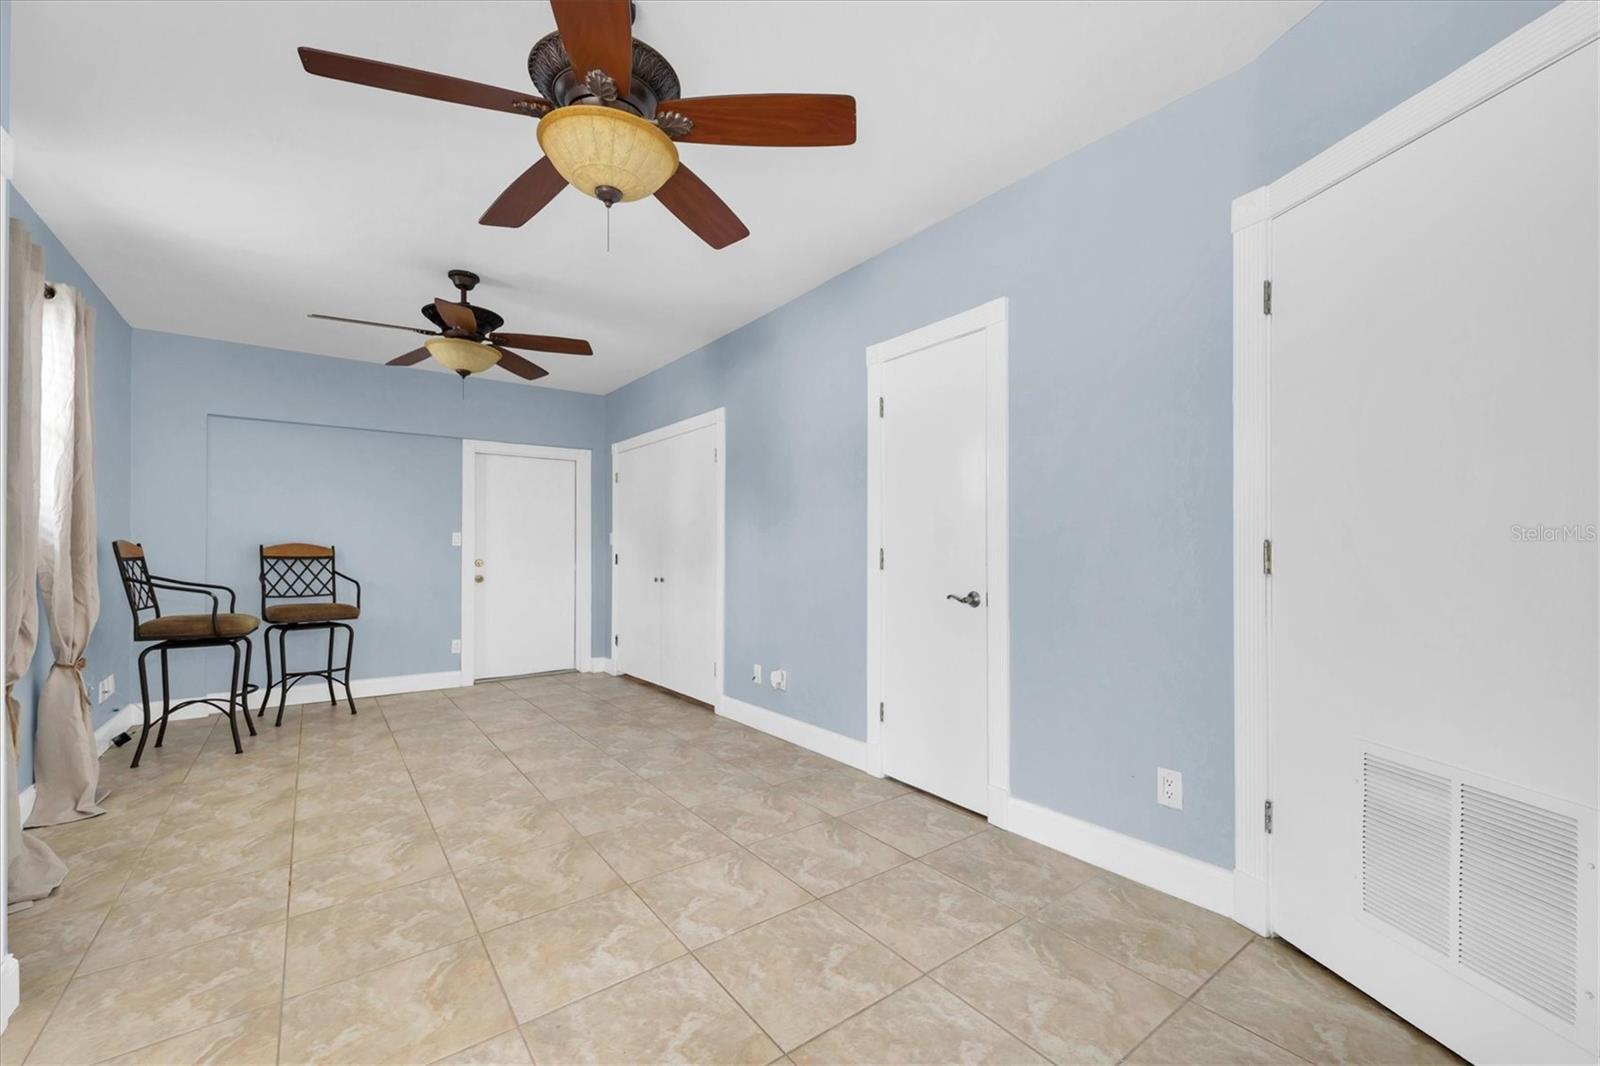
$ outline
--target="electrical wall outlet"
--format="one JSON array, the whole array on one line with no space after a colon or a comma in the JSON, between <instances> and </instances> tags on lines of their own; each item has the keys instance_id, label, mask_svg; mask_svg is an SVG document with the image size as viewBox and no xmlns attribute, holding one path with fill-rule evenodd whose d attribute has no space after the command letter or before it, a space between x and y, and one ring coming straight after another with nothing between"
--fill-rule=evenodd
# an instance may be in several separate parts
<instances>
[{"instance_id":1,"label":"electrical wall outlet","mask_svg":"<svg viewBox=\"0 0 1600 1066\"><path fill-rule=\"evenodd\" d=\"M1179 810L1183 808L1182 772L1157 767L1157 801L1160 805Z\"/></svg>"},{"instance_id":2,"label":"electrical wall outlet","mask_svg":"<svg viewBox=\"0 0 1600 1066\"><path fill-rule=\"evenodd\" d=\"M458 547L462 546L463 541L461 532L458 531L451 534L451 542L452 546Z\"/></svg>"},{"instance_id":3,"label":"electrical wall outlet","mask_svg":"<svg viewBox=\"0 0 1600 1066\"><path fill-rule=\"evenodd\" d=\"M114 675L108 675L99 682L97 694L97 703L104 703L116 692Z\"/></svg>"},{"instance_id":4,"label":"electrical wall outlet","mask_svg":"<svg viewBox=\"0 0 1600 1066\"><path fill-rule=\"evenodd\" d=\"M462 645L461 640L457 639L451 641L451 653L459 655L462 651Z\"/></svg>"},{"instance_id":5,"label":"electrical wall outlet","mask_svg":"<svg viewBox=\"0 0 1600 1066\"><path fill-rule=\"evenodd\" d=\"M787 674L786 670L780 669L773 669L770 673L771 686L776 690L783 691L787 691Z\"/></svg>"},{"instance_id":6,"label":"electrical wall outlet","mask_svg":"<svg viewBox=\"0 0 1600 1066\"><path fill-rule=\"evenodd\" d=\"M753 664L751 674L751 681L756 684L761 684L763 677L763 671L762 664Z\"/></svg>"}]
</instances>

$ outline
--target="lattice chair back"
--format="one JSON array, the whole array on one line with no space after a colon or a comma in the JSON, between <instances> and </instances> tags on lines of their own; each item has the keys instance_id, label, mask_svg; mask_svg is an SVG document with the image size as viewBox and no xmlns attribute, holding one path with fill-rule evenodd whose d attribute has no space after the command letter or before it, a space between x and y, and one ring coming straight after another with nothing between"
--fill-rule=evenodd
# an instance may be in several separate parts
<instances>
[{"instance_id":1,"label":"lattice chair back","mask_svg":"<svg viewBox=\"0 0 1600 1066\"><path fill-rule=\"evenodd\" d=\"M155 586L146 562L145 553L141 544L124 540L114 540L113 550L122 584L133 616L134 630L138 630L142 621L141 614L148 611L158 618L161 613Z\"/></svg>"},{"instance_id":2,"label":"lattice chair back","mask_svg":"<svg viewBox=\"0 0 1600 1066\"><path fill-rule=\"evenodd\" d=\"M260 579L264 614L269 600L313 600L326 598L330 603L336 599L335 552L334 547L302 543L260 545Z\"/></svg>"}]
</instances>

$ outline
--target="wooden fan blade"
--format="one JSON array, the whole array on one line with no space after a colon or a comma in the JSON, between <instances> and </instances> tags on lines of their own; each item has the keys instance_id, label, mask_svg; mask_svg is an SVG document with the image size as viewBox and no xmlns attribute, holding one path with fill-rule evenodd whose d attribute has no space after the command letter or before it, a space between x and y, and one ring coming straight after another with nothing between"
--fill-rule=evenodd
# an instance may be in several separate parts
<instances>
[{"instance_id":1,"label":"wooden fan blade","mask_svg":"<svg viewBox=\"0 0 1600 1066\"><path fill-rule=\"evenodd\" d=\"M480 224L513 228L522 226L568 185L547 157L541 157L539 161L525 171L507 187L480 218Z\"/></svg>"},{"instance_id":2,"label":"wooden fan blade","mask_svg":"<svg viewBox=\"0 0 1600 1066\"><path fill-rule=\"evenodd\" d=\"M418 363L429 357L430 353L425 347L419 347L388 361L386 365L393 366L410 366Z\"/></svg>"},{"instance_id":3,"label":"wooden fan blade","mask_svg":"<svg viewBox=\"0 0 1600 1066\"><path fill-rule=\"evenodd\" d=\"M417 327L393 324L313 313L306 316L309 318L364 325L407 331L424 335L435 335L437 331Z\"/></svg>"},{"instance_id":4,"label":"wooden fan blade","mask_svg":"<svg viewBox=\"0 0 1600 1066\"><path fill-rule=\"evenodd\" d=\"M654 194L676 217L714 249L721 249L748 236L748 229L718 196L684 165L680 164L673 176Z\"/></svg>"},{"instance_id":5,"label":"wooden fan blade","mask_svg":"<svg viewBox=\"0 0 1600 1066\"><path fill-rule=\"evenodd\" d=\"M556 23L575 75L581 84L590 70L600 69L614 81L619 97L627 97L631 82L632 46L630 0L550 0Z\"/></svg>"},{"instance_id":6,"label":"wooden fan blade","mask_svg":"<svg viewBox=\"0 0 1600 1066\"><path fill-rule=\"evenodd\" d=\"M445 300L437 297L434 301L434 306L443 321L451 328L475 334L477 327L476 317L471 309L461 304Z\"/></svg>"},{"instance_id":7,"label":"wooden fan blade","mask_svg":"<svg viewBox=\"0 0 1600 1066\"><path fill-rule=\"evenodd\" d=\"M548 372L530 361L502 347L491 345L501 355L498 365L515 375L526 380L535 380L547 376Z\"/></svg>"},{"instance_id":8,"label":"wooden fan blade","mask_svg":"<svg viewBox=\"0 0 1600 1066\"><path fill-rule=\"evenodd\" d=\"M692 120L691 132L676 139L684 142L752 146L789 146L804 147L850 145L856 141L856 100L850 95L773 93L700 97L661 102L657 111L675 111Z\"/></svg>"},{"instance_id":9,"label":"wooden fan blade","mask_svg":"<svg viewBox=\"0 0 1600 1066\"><path fill-rule=\"evenodd\" d=\"M496 345L527 350L572 355L590 356L594 351L587 340L551 336L516 333L493 333L487 339Z\"/></svg>"},{"instance_id":10,"label":"wooden fan blade","mask_svg":"<svg viewBox=\"0 0 1600 1066\"><path fill-rule=\"evenodd\" d=\"M553 106L536 95L500 88L440 74L308 47L300 47L298 51L305 71L314 75L442 101L507 112L539 115Z\"/></svg>"}]
</instances>

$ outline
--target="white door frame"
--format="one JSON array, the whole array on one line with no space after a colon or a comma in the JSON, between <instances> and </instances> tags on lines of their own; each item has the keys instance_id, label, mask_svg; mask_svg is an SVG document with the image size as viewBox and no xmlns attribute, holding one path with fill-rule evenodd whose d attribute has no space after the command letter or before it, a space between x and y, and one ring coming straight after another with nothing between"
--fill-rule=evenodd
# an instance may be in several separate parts
<instances>
[{"instance_id":1,"label":"white door frame","mask_svg":"<svg viewBox=\"0 0 1600 1066\"><path fill-rule=\"evenodd\" d=\"M592 587L591 512L591 450L576 449L465 439L462 443L462 469L461 624L460 684L469 686L477 680L474 650L476 612L475 608L473 552L476 530L476 458L481 455L497 455L574 462L576 467L576 588L574 630L575 667L582 671L593 671L590 627Z\"/></svg>"},{"instance_id":2,"label":"white door frame","mask_svg":"<svg viewBox=\"0 0 1600 1066\"><path fill-rule=\"evenodd\" d=\"M969 334L985 334L986 372L987 481L986 504L988 635L988 819L1001 826L1009 805L1010 669L1008 451L1009 427L1008 376L1008 298L1002 297L866 349L868 442L867 459L868 527L867 560L867 770L883 777L883 741L879 710L883 697L883 573L878 564L882 544L883 448L880 403L884 364Z\"/></svg>"},{"instance_id":3,"label":"white door frame","mask_svg":"<svg viewBox=\"0 0 1600 1066\"><path fill-rule=\"evenodd\" d=\"M610 540L615 564L617 506L616 493L620 478L616 463L622 453L708 427L715 427L716 448L715 587L715 652L718 664L715 707L720 711L724 694L726 670L721 667L725 660L726 515L726 466L727 462L725 408L720 407L614 443L611 447L613 480L611 516L613 524ZM622 616L617 584L614 574L611 584L613 641L609 670L614 675L625 674L625 654L618 642Z\"/></svg>"},{"instance_id":4,"label":"white door frame","mask_svg":"<svg viewBox=\"0 0 1600 1066\"><path fill-rule=\"evenodd\" d=\"M1265 285L1270 280L1272 220L1600 37L1600 6L1589 0L1567 0L1440 80L1269 185L1234 200L1232 210L1234 258L1233 359L1234 465L1235 919L1263 936L1271 933L1270 842L1263 813L1270 794L1268 677L1270 670L1270 579L1264 572L1263 551L1269 532L1269 379L1272 322L1265 310Z\"/></svg>"}]
</instances>

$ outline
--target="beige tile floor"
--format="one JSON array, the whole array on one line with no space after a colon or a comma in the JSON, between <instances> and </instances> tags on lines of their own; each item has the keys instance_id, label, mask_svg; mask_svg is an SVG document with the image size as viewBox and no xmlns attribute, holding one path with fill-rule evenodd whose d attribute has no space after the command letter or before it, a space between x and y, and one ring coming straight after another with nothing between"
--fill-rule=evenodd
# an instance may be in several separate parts
<instances>
[{"instance_id":1,"label":"beige tile floor","mask_svg":"<svg viewBox=\"0 0 1600 1066\"><path fill-rule=\"evenodd\" d=\"M104 817L41 831L72 868L59 895L12 917L12 945L22 964L23 1005L0 1041L3 1062L396 1062L946 1062L1435 1062L1450 1056L1303 956L1214 915L996 829L964 811L832 762L630 681L568 674L361 702L359 717L324 705L304 707L232 755L226 726L209 719L179 723L134 772L126 748L107 753L102 781L114 790Z\"/></svg>"}]
</instances>

